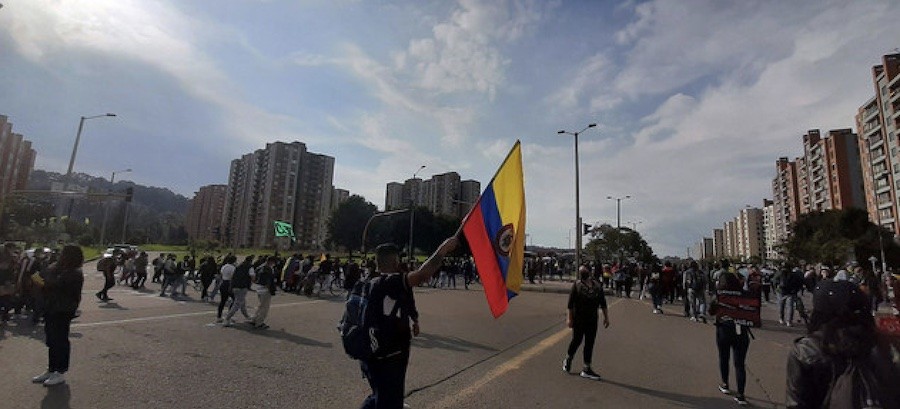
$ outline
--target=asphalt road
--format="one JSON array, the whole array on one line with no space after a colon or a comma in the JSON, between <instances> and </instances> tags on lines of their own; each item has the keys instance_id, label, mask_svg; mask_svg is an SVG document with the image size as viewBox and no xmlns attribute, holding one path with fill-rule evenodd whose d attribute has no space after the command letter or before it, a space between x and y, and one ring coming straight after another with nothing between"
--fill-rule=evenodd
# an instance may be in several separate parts
<instances>
[{"instance_id":1,"label":"asphalt road","mask_svg":"<svg viewBox=\"0 0 900 409\"><path fill-rule=\"evenodd\" d=\"M30 384L29 378L45 370L46 356L42 331L22 321L0 327L1 408L197 408L220 407L243 408L356 408L369 391L357 365L343 353L335 327L344 307L340 299L277 294L273 301L268 330L256 331L241 323L230 329L214 324L215 306L192 298L180 300L158 297L158 284L145 293L118 286L109 292L115 301L101 304L92 296L102 285L102 278L89 263L81 314L72 327L73 358L67 385L51 388ZM508 313L498 320L492 319L481 291L421 289L416 294L423 332L414 342L407 380L408 403L415 408L572 408L589 406L615 408L717 408L737 406L717 390L718 375L713 326L690 322L680 316L681 305L666 306L667 315L652 315L647 301L609 297L611 328L600 330L593 364L604 379L598 382L579 378L580 354L576 357L572 376L561 372L561 361L572 333L564 327L565 294L525 292L513 300ZM783 401L786 356L792 340L801 335L800 329L778 327L774 303L764 310L765 328L757 330L749 351L747 397L755 407L775 407ZM252 308L257 302L253 294L247 297Z\"/></svg>"}]
</instances>

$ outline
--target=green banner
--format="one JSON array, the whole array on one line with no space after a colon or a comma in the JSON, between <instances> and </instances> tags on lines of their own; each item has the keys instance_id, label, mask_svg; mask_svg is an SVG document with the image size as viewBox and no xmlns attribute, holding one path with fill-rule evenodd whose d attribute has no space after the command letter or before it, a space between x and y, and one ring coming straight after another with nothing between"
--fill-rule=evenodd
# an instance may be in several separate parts
<instances>
[{"instance_id":1,"label":"green banner","mask_svg":"<svg viewBox=\"0 0 900 409\"><path fill-rule=\"evenodd\" d=\"M295 237L292 226L291 224L286 222L280 221L274 221L274 227L275 237L291 237L292 239Z\"/></svg>"}]
</instances>

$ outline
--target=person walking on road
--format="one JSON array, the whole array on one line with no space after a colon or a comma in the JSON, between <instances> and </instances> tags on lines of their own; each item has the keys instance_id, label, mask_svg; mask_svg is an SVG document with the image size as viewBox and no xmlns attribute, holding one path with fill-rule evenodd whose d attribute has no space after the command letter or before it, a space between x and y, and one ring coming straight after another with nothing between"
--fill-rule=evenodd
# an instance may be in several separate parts
<instances>
[{"instance_id":1,"label":"person walking on road","mask_svg":"<svg viewBox=\"0 0 900 409\"><path fill-rule=\"evenodd\" d=\"M707 285L706 278L707 274L701 270L696 261L691 261L689 267L683 274L683 286L686 292L686 297L689 308L690 321L707 323L706 314L706 300L705 293Z\"/></svg>"},{"instance_id":2,"label":"person walking on road","mask_svg":"<svg viewBox=\"0 0 900 409\"><path fill-rule=\"evenodd\" d=\"M116 256L102 258L98 264L98 270L102 272L105 280L103 289L94 294L100 301L107 302L112 300L108 295L108 290L112 288L115 284L115 271L117 267L116 262Z\"/></svg>"},{"instance_id":3,"label":"person walking on road","mask_svg":"<svg viewBox=\"0 0 900 409\"><path fill-rule=\"evenodd\" d=\"M148 257L147 253L142 251L139 255L134 261L135 275L135 279L133 283L132 288L136 290L144 287L148 275L147 271L148 263Z\"/></svg>"},{"instance_id":4,"label":"person walking on road","mask_svg":"<svg viewBox=\"0 0 900 409\"><path fill-rule=\"evenodd\" d=\"M573 329L573 338L569 345L566 357L563 362L563 371L570 373L572 360L583 340L584 342L583 356L584 360L584 367L580 374L581 377L593 380L600 380L600 376L591 369L592 357L594 344L598 327L598 309L602 310L604 328L608 328L610 324L608 316L606 300L602 284L592 278L590 272L586 267L582 266L579 270L579 280L574 284L570 293L568 302L567 323L568 327Z\"/></svg>"},{"instance_id":5,"label":"person walking on road","mask_svg":"<svg viewBox=\"0 0 900 409\"><path fill-rule=\"evenodd\" d=\"M374 409L378 408L399 409L403 407L406 371L408 366L411 343L410 318L415 308L409 296L411 289L430 280L440 267L443 259L458 246L458 240L455 236L444 241L426 262L410 273L401 273L400 250L395 244L382 244L376 248L377 271L373 271L366 281L371 284L369 292L369 306L375 306L378 317L377 324L384 342L379 344L377 356L360 362L361 369L373 392L363 401L361 409Z\"/></svg>"},{"instance_id":6,"label":"person walking on road","mask_svg":"<svg viewBox=\"0 0 900 409\"><path fill-rule=\"evenodd\" d=\"M246 304L246 296L252 283L252 275L254 274L252 265L254 256L251 255L246 257L244 261L236 267L231 282L231 288L233 301L225 320L224 326L227 327L233 326L232 318L239 309L246 319L250 322L251 318L247 311Z\"/></svg>"},{"instance_id":7,"label":"person walking on road","mask_svg":"<svg viewBox=\"0 0 900 409\"><path fill-rule=\"evenodd\" d=\"M788 327L792 326L794 315L795 306L798 299L798 294L803 285L803 277L799 268L795 268L791 269L789 266L785 266L781 272L779 277L778 284L780 296L779 299L779 323ZM786 308L788 313L786 317L785 313Z\"/></svg>"},{"instance_id":8,"label":"person walking on road","mask_svg":"<svg viewBox=\"0 0 900 409\"><path fill-rule=\"evenodd\" d=\"M223 323L222 315L224 307L229 299L234 299L231 289L231 282L236 268L234 264L237 258L233 255L229 255L224 258L219 274L221 281L218 288L221 294L219 303L217 309L217 323Z\"/></svg>"},{"instance_id":9,"label":"person walking on road","mask_svg":"<svg viewBox=\"0 0 900 409\"><path fill-rule=\"evenodd\" d=\"M45 342L48 348L48 367L46 372L33 378L32 383L41 383L45 386L52 386L65 383L64 375L69 369L71 348L69 340L69 334L71 321L75 316L81 300L81 293L84 281L84 277L81 269L84 256L79 246L67 245L62 250L59 260L55 264L35 278L35 283L41 290L44 296Z\"/></svg>"},{"instance_id":10,"label":"person walking on road","mask_svg":"<svg viewBox=\"0 0 900 409\"><path fill-rule=\"evenodd\" d=\"M276 281L273 267L277 261L277 257L273 256L269 256L266 260L265 264L261 267L256 275L256 290L259 300L259 305L253 318L251 323L255 329L266 329L270 327L265 323L271 303L271 298L275 295L276 287Z\"/></svg>"},{"instance_id":11,"label":"person walking on road","mask_svg":"<svg viewBox=\"0 0 900 409\"><path fill-rule=\"evenodd\" d=\"M723 394L733 394L729 386L729 374L730 362L733 358L737 388L737 393L733 399L741 406L749 405L744 395L746 383L746 367L745 363L750 341L750 332L749 328L735 323L731 318L717 315L715 324L716 328L716 341L718 352L721 383L718 387ZM744 284L743 276L730 270L727 260L722 260L722 269L718 275L716 285L716 291L730 291L739 292L743 290Z\"/></svg>"}]
</instances>

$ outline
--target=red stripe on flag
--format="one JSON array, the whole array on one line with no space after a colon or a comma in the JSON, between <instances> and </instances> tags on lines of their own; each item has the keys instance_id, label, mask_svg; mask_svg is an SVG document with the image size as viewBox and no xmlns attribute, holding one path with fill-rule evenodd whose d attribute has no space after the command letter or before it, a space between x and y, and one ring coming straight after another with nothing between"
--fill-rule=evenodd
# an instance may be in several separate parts
<instances>
[{"instance_id":1,"label":"red stripe on flag","mask_svg":"<svg viewBox=\"0 0 900 409\"><path fill-rule=\"evenodd\" d=\"M507 289L499 266L491 239L487 234L480 203L478 203L472 211L463 227L463 232L467 240L474 259L478 273L480 277L489 306L494 317L497 318L505 312L508 306Z\"/></svg>"}]
</instances>

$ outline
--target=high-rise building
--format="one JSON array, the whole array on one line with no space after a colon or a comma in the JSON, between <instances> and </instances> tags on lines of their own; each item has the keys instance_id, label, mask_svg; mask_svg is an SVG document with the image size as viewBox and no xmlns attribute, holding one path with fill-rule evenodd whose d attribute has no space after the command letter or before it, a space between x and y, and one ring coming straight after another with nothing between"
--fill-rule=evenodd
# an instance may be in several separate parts
<instances>
[{"instance_id":1,"label":"high-rise building","mask_svg":"<svg viewBox=\"0 0 900 409\"><path fill-rule=\"evenodd\" d=\"M773 180L773 197L774 215L773 227L771 231L767 230L767 234L771 234L773 239L773 245L776 245L786 239L790 231L790 227L798 218L800 214L800 208L797 165L796 162L790 161L785 156L776 160L776 176Z\"/></svg>"},{"instance_id":2,"label":"high-rise building","mask_svg":"<svg viewBox=\"0 0 900 409\"><path fill-rule=\"evenodd\" d=\"M774 201L764 200L763 213L763 231L765 235L764 241L765 245L765 258L769 260L776 260L781 259L778 248L782 241L778 235L776 208Z\"/></svg>"},{"instance_id":3,"label":"high-rise building","mask_svg":"<svg viewBox=\"0 0 900 409\"><path fill-rule=\"evenodd\" d=\"M457 217L463 217L477 200L480 195L480 182L473 180L462 181L459 174L455 172L449 172L443 174L433 175L431 179L424 180L419 178L408 179L402 184L395 182L388 183L386 187L385 210L391 210L408 207L411 202L418 206L427 207L432 213Z\"/></svg>"},{"instance_id":4,"label":"high-rise building","mask_svg":"<svg viewBox=\"0 0 900 409\"><path fill-rule=\"evenodd\" d=\"M713 239L708 237L703 237L695 244L692 250L691 257L697 260L707 260L715 258L714 251L714 246Z\"/></svg>"},{"instance_id":5,"label":"high-rise building","mask_svg":"<svg viewBox=\"0 0 900 409\"><path fill-rule=\"evenodd\" d=\"M332 187L332 192L330 202L330 213L333 213L336 208L342 203L346 201L350 197L350 193L348 190L336 188Z\"/></svg>"},{"instance_id":6,"label":"high-rise building","mask_svg":"<svg viewBox=\"0 0 900 409\"><path fill-rule=\"evenodd\" d=\"M471 208L475 205L481 193L480 182L473 180L465 180L460 182L459 201L459 208L458 215L461 219L466 216Z\"/></svg>"},{"instance_id":7,"label":"high-rise building","mask_svg":"<svg viewBox=\"0 0 900 409\"><path fill-rule=\"evenodd\" d=\"M713 253L715 258L719 259L725 257L725 246L724 239L725 237L723 229L713 229L712 239L713 241Z\"/></svg>"},{"instance_id":8,"label":"high-rise building","mask_svg":"<svg viewBox=\"0 0 900 409\"><path fill-rule=\"evenodd\" d=\"M330 209L334 161L332 157L308 152L305 144L298 142L287 143L277 142L267 144L266 148L244 155L240 159L232 160L223 219L224 238L229 245L235 247L270 247L275 245L273 222L284 221L292 224L298 245L304 248L318 248L323 244L325 237L325 228Z\"/></svg>"},{"instance_id":9,"label":"high-rise building","mask_svg":"<svg viewBox=\"0 0 900 409\"><path fill-rule=\"evenodd\" d=\"M460 175L454 171L446 173L432 176L428 200L428 207L434 214L454 216L458 216L459 211Z\"/></svg>"},{"instance_id":10,"label":"high-rise building","mask_svg":"<svg viewBox=\"0 0 900 409\"><path fill-rule=\"evenodd\" d=\"M405 207L403 199L404 184L396 182L391 182L387 184L386 191L384 211L393 210Z\"/></svg>"},{"instance_id":11,"label":"high-rise building","mask_svg":"<svg viewBox=\"0 0 900 409\"><path fill-rule=\"evenodd\" d=\"M208 185L200 188L195 194L190 204L186 220L186 229L190 238L194 240L221 240L221 225L225 204L227 185Z\"/></svg>"},{"instance_id":12,"label":"high-rise building","mask_svg":"<svg viewBox=\"0 0 900 409\"><path fill-rule=\"evenodd\" d=\"M878 223L894 232L895 236L900 235L900 217L898 217L898 203L900 203L900 185L896 184L895 172L900 168L900 142L897 137L900 132L900 74L900 54L892 54L883 56L881 65L877 65L872 68L872 75L875 95L860 107L856 115L856 128L859 135L859 150L865 163L862 169L866 207L871 221Z\"/></svg>"},{"instance_id":13,"label":"high-rise building","mask_svg":"<svg viewBox=\"0 0 900 409\"><path fill-rule=\"evenodd\" d=\"M737 256L743 260L748 260L754 256L762 260L765 254L765 239L763 213L762 209L756 208L743 208L736 220L739 240L737 247L738 252Z\"/></svg>"},{"instance_id":14,"label":"high-rise building","mask_svg":"<svg viewBox=\"0 0 900 409\"><path fill-rule=\"evenodd\" d=\"M32 147L32 143L19 134L13 132L11 123L6 116L0 115L0 201L13 190L24 190L27 186L28 180L33 169L36 156L36 152Z\"/></svg>"},{"instance_id":15,"label":"high-rise building","mask_svg":"<svg viewBox=\"0 0 900 409\"><path fill-rule=\"evenodd\" d=\"M809 131L803 137L807 184L809 198L807 211L853 208L863 208L864 204L862 175L860 169L860 161L857 137L850 129L831 130L825 137L821 137L819 130L814 129Z\"/></svg>"}]
</instances>

